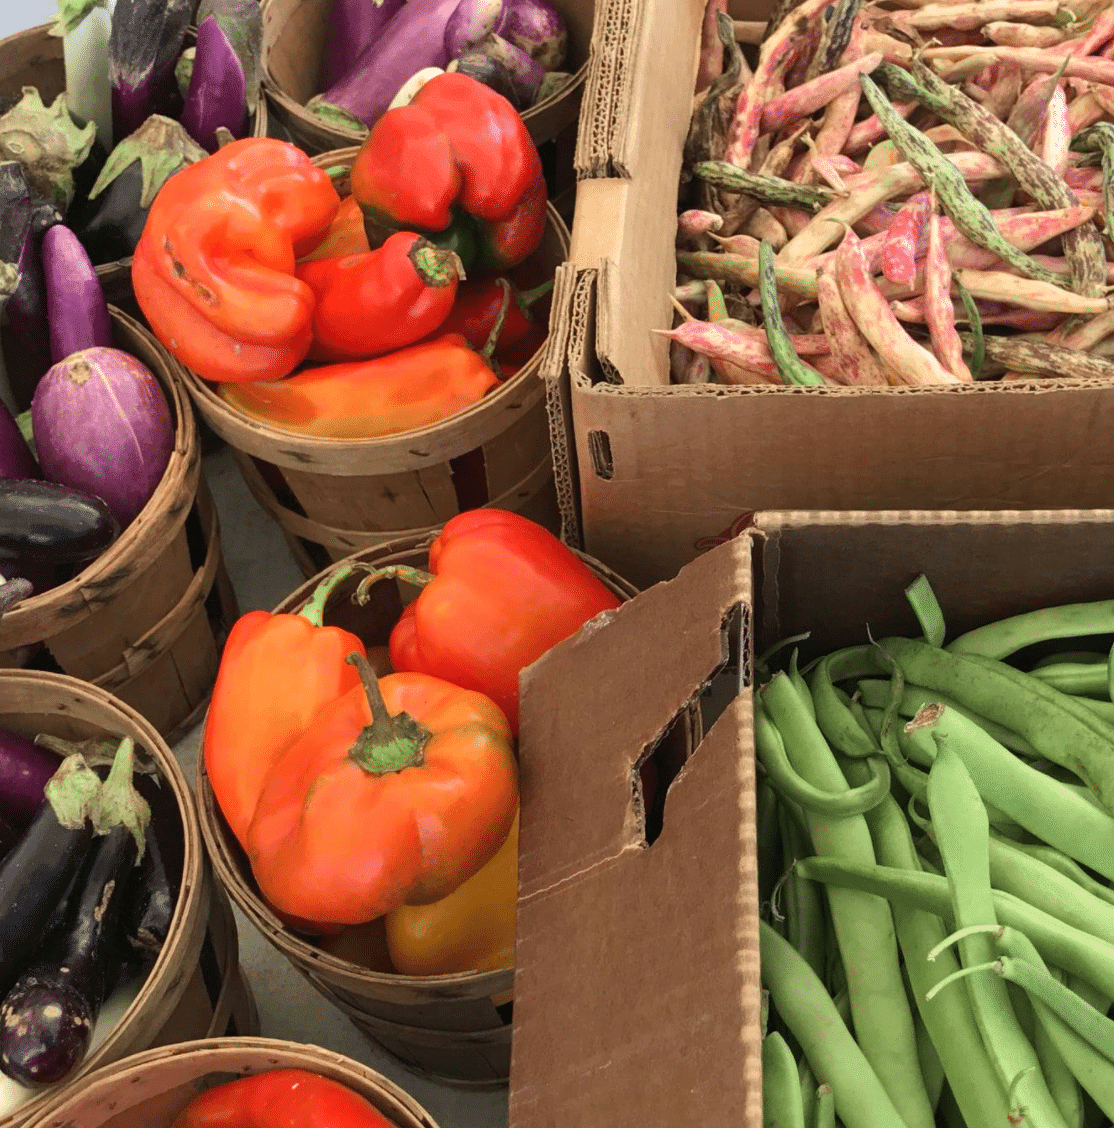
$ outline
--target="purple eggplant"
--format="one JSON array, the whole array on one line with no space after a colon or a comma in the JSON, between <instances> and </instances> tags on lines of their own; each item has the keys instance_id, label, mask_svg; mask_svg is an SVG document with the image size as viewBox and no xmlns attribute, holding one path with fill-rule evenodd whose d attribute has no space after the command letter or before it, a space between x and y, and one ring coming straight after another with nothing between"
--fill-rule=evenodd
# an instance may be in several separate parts
<instances>
[{"instance_id":1,"label":"purple eggplant","mask_svg":"<svg viewBox=\"0 0 1114 1128\"><path fill-rule=\"evenodd\" d=\"M562 16L549 0L504 0L502 12L493 30L497 34L524 50L540 63L546 71L556 71L562 66L567 56L568 44L567 26Z\"/></svg>"},{"instance_id":2,"label":"purple eggplant","mask_svg":"<svg viewBox=\"0 0 1114 1128\"><path fill-rule=\"evenodd\" d=\"M174 445L174 426L166 398L157 380L143 362L116 348L95 347L73 355L52 367L39 384L32 406L33 429L40 463L46 478L102 498L124 530L152 496L164 473Z\"/></svg>"},{"instance_id":3,"label":"purple eggplant","mask_svg":"<svg viewBox=\"0 0 1114 1128\"><path fill-rule=\"evenodd\" d=\"M110 317L99 278L89 257L77 236L66 226L60 224L52 227L43 235L42 256L48 303L52 360L57 363L77 352L97 346L110 347L113 339Z\"/></svg>"},{"instance_id":4,"label":"purple eggplant","mask_svg":"<svg viewBox=\"0 0 1114 1128\"><path fill-rule=\"evenodd\" d=\"M446 25L462 0L408 0L383 30L379 38L364 51L348 74L327 91L310 100L306 108L327 123L337 127L359 131L371 126L385 113L397 93L410 77L426 67L445 67L449 61L444 44Z\"/></svg>"},{"instance_id":5,"label":"purple eggplant","mask_svg":"<svg viewBox=\"0 0 1114 1128\"><path fill-rule=\"evenodd\" d=\"M445 35L445 50L450 60L456 59L472 50L493 32L502 13L504 0L461 0L460 4L447 23Z\"/></svg>"},{"instance_id":6,"label":"purple eggplant","mask_svg":"<svg viewBox=\"0 0 1114 1128\"><path fill-rule=\"evenodd\" d=\"M362 52L375 42L387 25L403 6L405 0L332 0L327 23L320 89L328 90L343 79L354 67Z\"/></svg>"},{"instance_id":7,"label":"purple eggplant","mask_svg":"<svg viewBox=\"0 0 1114 1128\"><path fill-rule=\"evenodd\" d=\"M0 816L19 830L26 828L35 818L44 801L44 788L61 765L61 757L27 738L0 728Z\"/></svg>"},{"instance_id":8,"label":"purple eggplant","mask_svg":"<svg viewBox=\"0 0 1114 1128\"><path fill-rule=\"evenodd\" d=\"M249 113L255 112L261 89L262 15L259 0L202 0L197 10L196 22L198 26L210 18L215 18L240 61L243 71L246 103Z\"/></svg>"},{"instance_id":9,"label":"purple eggplant","mask_svg":"<svg viewBox=\"0 0 1114 1128\"><path fill-rule=\"evenodd\" d=\"M452 61L446 69L450 72L461 73L487 86L506 99L520 112L530 105L530 100L523 97L516 78L505 64L481 50L473 50L465 53Z\"/></svg>"},{"instance_id":10,"label":"purple eggplant","mask_svg":"<svg viewBox=\"0 0 1114 1128\"><path fill-rule=\"evenodd\" d=\"M545 69L524 50L493 32L480 43L472 54L484 54L502 67L513 84L516 96L510 100L520 109L528 107L534 103L538 89L546 74Z\"/></svg>"},{"instance_id":11,"label":"purple eggplant","mask_svg":"<svg viewBox=\"0 0 1114 1128\"><path fill-rule=\"evenodd\" d=\"M0 402L0 479L35 479L41 477L41 473L19 426L6 405Z\"/></svg>"},{"instance_id":12,"label":"purple eggplant","mask_svg":"<svg viewBox=\"0 0 1114 1128\"><path fill-rule=\"evenodd\" d=\"M18 575L24 565L67 566L83 565L99 556L118 535L119 525L106 503L96 496L52 481L16 480L0 480L0 573L6 578Z\"/></svg>"},{"instance_id":13,"label":"purple eggplant","mask_svg":"<svg viewBox=\"0 0 1114 1128\"><path fill-rule=\"evenodd\" d=\"M215 153L218 148L217 130L223 126L236 139L246 136L249 118L246 100L244 71L239 58L215 17L208 17L199 25L196 53L185 104L181 117L181 124L195 141L210 153Z\"/></svg>"},{"instance_id":14,"label":"purple eggplant","mask_svg":"<svg viewBox=\"0 0 1114 1128\"><path fill-rule=\"evenodd\" d=\"M126 137L136 131L150 115L155 113L174 117L179 107L179 96L173 70L182 51L191 12L191 0L117 0L112 16L109 44L109 74L111 85L113 136L118 139Z\"/></svg>"}]
</instances>

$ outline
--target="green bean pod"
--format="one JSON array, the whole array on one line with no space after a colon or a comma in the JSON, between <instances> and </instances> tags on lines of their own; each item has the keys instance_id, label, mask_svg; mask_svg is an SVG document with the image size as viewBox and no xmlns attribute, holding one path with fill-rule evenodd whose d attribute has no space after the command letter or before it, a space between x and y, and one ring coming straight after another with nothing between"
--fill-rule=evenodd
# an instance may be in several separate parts
<instances>
[{"instance_id":1,"label":"green bean pod","mask_svg":"<svg viewBox=\"0 0 1114 1128\"><path fill-rule=\"evenodd\" d=\"M1091 877L1084 869L1066 855L1052 847L1042 844L1014 843L1015 848L1037 859L1070 879L1083 889L1098 898L1114 906L1114 890Z\"/></svg>"},{"instance_id":2,"label":"green bean pod","mask_svg":"<svg viewBox=\"0 0 1114 1128\"><path fill-rule=\"evenodd\" d=\"M989 826L981 798L961 759L938 737L939 752L929 774L928 800L937 842L943 861L956 923L962 929L997 925L989 871ZM1013 1105L1019 1105L1033 1128L1067 1128L1041 1073L1035 1051L1022 1032L1004 983L994 977L975 976L967 978L967 993L984 1046ZM994 950L986 934L973 933L960 942L965 968L988 963Z\"/></svg>"},{"instance_id":3,"label":"green bean pod","mask_svg":"<svg viewBox=\"0 0 1114 1128\"><path fill-rule=\"evenodd\" d=\"M759 251L759 285L765 330L769 348L782 379L788 385L822 385L826 382L820 373L800 359L795 350L780 311L773 249L767 241L763 239Z\"/></svg>"},{"instance_id":4,"label":"green bean pod","mask_svg":"<svg viewBox=\"0 0 1114 1128\"><path fill-rule=\"evenodd\" d=\"M818 1083L806 1056L802 1054L798 1066L798 1077L802 1100L802 1104L806 1124L811 1126L815 1123L816 1115L817 1093Z\"/></svg>"},{"instance_id":5,"label":"green bean pod","mask_svg":"<svg viewBox=\"0 0 1114 1128\"><path fill-rule=\"evenodd\" d=\"M797 1063L783 1037L775 1032L766 1036L763 1041L762 1050L763 1128L806 1128L798 1078Z\"/></svg>"},{"instance_id":6,"label":"green bean pod","mask_svg":"<svg viewBox=\"0 0 1114 1128\"><path fill-rule=\"evenodd\" d=\"M764 922L760 922L760 956L763 981L779 1014L800 1044L816 1076L824 1078L834 1091L836 1112L846 1128L908 1128L858 1045L847 1029L822 983L793 947Z\"/></svg>"},{"instance_id":7,"label":"green bean pod","mask_svg":"<svg viewBox=\"0 0 1114 1128\"><path fill-rule=\"evenodd\" d=\"M1083 1128L1084 1108L1082 1093L1078 1082L1060 1049L1059 1041L1050 1031L1040 1014L1041 1000L1031 999L1031 1006L1036 1020L1033 1038L1033 1044L1040 1066L1054 1100L1069 1128Z\"/></svg>"},{"instance_id":8,"label":"green bean pod","mask_svg":"<svg viewBox=\"0 0 1114 1128\"><path fill-rule=\"evenodd\" d=\"M877 755L881 750L881 745L864 733L836 691L835 683L870 676L889 673L877 648L869 645L849 648L826 655L814 667L808 680L817 722L826 739L842 755L849 757L867 757Z\"/></svg>"},{"instance_id":9,"label":"green bean pod","mask_svg":"<svg viewBox=\"0 0 1114 1128\"><path fill-rule=\"evenodd\" d=\"M811 853L811 844L794 819L784 810L778 813L784 859L788 868L781 885L780 902L786 921L786 937L801 954L819 976L824 976L826 961L826 925L823 893L815 883L805 881L796 874L792 864Z\"/></svg>"},{"instance_id":10,"label":"green bean pod","mask_svg":"<svg viewBox=\"0 0 1114 1128\"><path fill-rule=\"evenodd\" d=\"M1002 659L1030 645L1055 639L1088 637L1093 635L1114 634L1114 599L1095 602L1071 604L1045 608L995 621L960 635L944 648L955 654L973 654L988 658Z\"/></svg>"},{"instance_id":11,"label":"green bean pod","mask_svg":"<svg viewBox=\"0 0 1114 1128\"><path fill-rule=\"evenodd\" d=\"M757 783L756 798L756 812L758 852L758 874L759 900L761 905L768 905L784 868L780 854L780 839L778 833L778 821L779 803L777 794L765 778L760 778Z\"/></svg>"},{"instance_id":12,"label":"green bean pod","mask_svg":"<svg viewBox=\"0 0 1114 1128\"><path fill-rule=\"evenodd\" d=\"M817 1088L817 1101L815 1118L812 1123L817 1128L836 1128L836 1112L834 1090L830 1084L823 1084Z\"/></svg>"},{"instance_id":13,"label":"green bean pod","mask_svg":"<svg viewBox=\"0 0 1114 1128\"><path fill-rule=\"evenodd\" d=\"M1100 663L1062 663L1045 665L1032 670L1030 674L1064 694L1110 700L1109 693L1109 671L1108 662Z\"/></svg>"},{"instance_id":14,"label":"green bean pod","mask_svg":"<svg viewBox=\"0 0 1114 1128\"><path fill-rule=\"evenodd\" d=\"M920 1075L912 1017L904 993L892 917L887 903L878 899L828 890L829 908L845 970L855 1028L862 1050L909 1128L932 1128L932 1110ZM800 775L814 786L830 792L850 790L842 770L790 678L778 673L761 691L761 699L783 740L787 757ZM866 862L875 861L869 829L861 816L835 818L808 810L804 811L814 849L819 853Z\"/></svg>"},{"instance_id":15,"label":"green bean pod","mask_svg":"<svg viewBox=\"0 0 1114 1128\"><path fill-rule=\"evenodd\" d=\"M702 161L693 166L692 172L694 176L716 187L758 199L762 204L795 208L813 215L832 201L832 195L830 191L774 177L749 172L733 164L721 161Z\"/></svg>"}]
</instances>

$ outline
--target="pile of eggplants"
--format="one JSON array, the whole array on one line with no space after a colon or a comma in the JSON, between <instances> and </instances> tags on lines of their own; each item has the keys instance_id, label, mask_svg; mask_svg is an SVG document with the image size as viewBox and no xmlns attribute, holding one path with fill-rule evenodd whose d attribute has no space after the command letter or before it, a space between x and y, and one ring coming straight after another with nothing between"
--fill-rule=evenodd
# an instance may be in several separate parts
<instances>
[{"instance_id":1,"label":"pile of eggplants","mask_svg":"<svg viewBox=\"0 0 1114 1128\"><path fill-rule=\"evenodd\" d=\"M132 255L154 195L171 175L217 149L222 139L246 137L260 94L261 15L257 0L115 0L112 10L81 0L59 0L58 30L62 31L67 90L48 108L32 86L0 119L0 159L22 160L39 198L51 204L82 242L95 265L114 262ZM196 43L188 46L190 23L197 20ZM0 220L6 227L10 221L5 211ZM30 134L37 144L20 142Z\"/></svg>"},{"instance_id":2,"label":"pile of eggplants","mask_svg":"<svg viewBox=\"0 0 1114 1128\"><path fill-rule=\"evenodd\" d=\"M133 742L128 738L75 746L41 737L40 741L75 750L63 757L16 734L0 730L0 814L7 838L0 861L0 1071L24 1085L35 1087L63 1082L83 1061L101 1007L118 983L148 970L169 932L181 879L167 870L150 804L140 790Z\"/></svg>"},{"instance_id":3,"label":"pile of eggplants","mask_svg":"<svg viewBox=\"0 0 1114 1128\"><path fill-rule=\"evenodd\" d=\"M568 35L564 18L549 0L383 0L379 4L361 0L332 0L326 32L321 91L306 107L328 124L358 131L372 126L389 109L409 101L427 80L446 70L458 70L497 90L521 112L547 99L572 77L561 69L567 59Z\"/></svg>"},{"instance_id":4,"label":"pile of eggplants","mask_svg":"<svg viewBox=\"0 0 1114 1128\"><path fill-rule=\"evenodd\" d=\"M41 223L42 213L18 163L0 164L0 263L12 264L18 280L4 300L0 329L12 398L24 411L19 420L0 402L0 579L26 581L38 593L70 578L100 555L136 517L162 480L174 445L174 420L157 377L135 357L115 347L108 309L96 270L76 234L62 222ZM0 584L0 613L22 591Z\"/></svg>"}]
</instances>

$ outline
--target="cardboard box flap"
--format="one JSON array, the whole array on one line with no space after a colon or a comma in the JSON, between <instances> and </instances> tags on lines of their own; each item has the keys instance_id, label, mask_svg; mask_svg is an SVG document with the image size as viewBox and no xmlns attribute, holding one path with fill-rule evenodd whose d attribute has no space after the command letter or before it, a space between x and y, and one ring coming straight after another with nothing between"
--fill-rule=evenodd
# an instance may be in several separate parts
<instances>
[{"instance_id":1,"label":"cardboard box flap","mask_svg":"<svg viewBox=\"0 0 1114 1128\"><path fill-rule=\"evenodd\" d=\"M510 1118L511 1128L645 1128L650 1124L760 1123L761 1113L754 784L750 694L736 695L668 786L660 834L647 845L636 768L728 659L730 636L735 634L741 678L749 680L750 537L742 537L697 560L670 583L655 586L554 649L523 674L521 731L522 816Z\"/></svg>"}]
</instances>

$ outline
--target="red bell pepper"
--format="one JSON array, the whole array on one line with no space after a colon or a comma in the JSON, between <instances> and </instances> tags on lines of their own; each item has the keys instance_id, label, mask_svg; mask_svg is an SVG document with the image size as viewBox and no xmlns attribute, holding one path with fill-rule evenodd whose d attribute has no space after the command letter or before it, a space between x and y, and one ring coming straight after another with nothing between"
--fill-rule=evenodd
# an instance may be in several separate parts
<instances>
[{"instance_id":1,"label":"red bell pepper","mask_svg":"<svg viewBox=\"0 0 1114 1128\"><path fill-rule=\"evenodd\" d=\"M369 242L374 246L390 231L413 230L457 252L469 272L503 271L525 260L540 243L545 226L547 193L540 159L526 126L510 102L480 82L460 73L445 73L428 82L408 105L388 111L373 127L357 155L351 173L352 194L364 211Z\"/></svg>"},{"instance_id":2,"label":"red bell pepper","mask_svg":"<svg viewBox=\"0 0 1114 1128\"><path fill-rule=\"evenodd\" d=\"M503 326L495 345L494 354L502 367L518 368L526 364L545 343L549 325L532 320L531 307L551 291L554 284L550 281L528 292L520 291L510 283L512 297ZM439 331L461 333L474 348L481 348L489 338L505 299L501 280L497 279L466 280L458 287L454 305Z\"/></svg>"},{"instance_id":3,"label":"red bell pepper","mask_svg":"<svg viewBox=\"0 0 1114 1128\"><path fill-rule=\"evenodd\" d=\"M540 526L516 514L490 507L459 514L448 522L429 549L429 574L398 565L375 571L361 582L356 599L366 598L369 587L383 577L396 576L423 587L421 594L408 606L390 637L391 662L394 670L424 672L487 695L503 709L515 733L518 729L518 679L521 671L600 612L618 607L620 600L571 550Z\"/></svg>"},{"instance_id":4,"label":"red bell pepper","mask_svg":"<svg viewBox=\"0 0 1114 1128\"><path fill-rule=\"evenodd\" d=\"M313 343L309 354L312 359L327 361L362 360L401 349L438 330L452 309L462 271L459 257L411 233L397 233L374 251L301 263L296 276L310 288L316 300L313 316Z\"/></svg>"}]
</instances>

